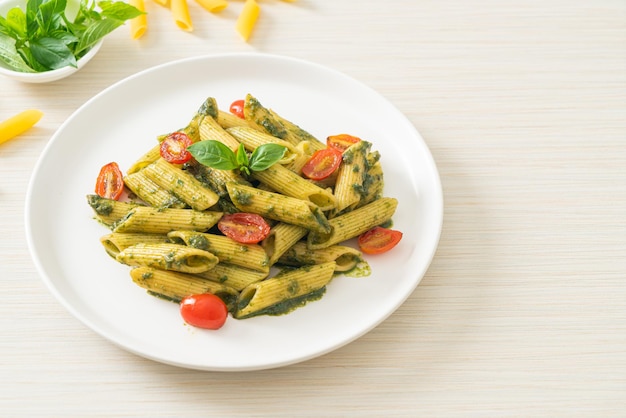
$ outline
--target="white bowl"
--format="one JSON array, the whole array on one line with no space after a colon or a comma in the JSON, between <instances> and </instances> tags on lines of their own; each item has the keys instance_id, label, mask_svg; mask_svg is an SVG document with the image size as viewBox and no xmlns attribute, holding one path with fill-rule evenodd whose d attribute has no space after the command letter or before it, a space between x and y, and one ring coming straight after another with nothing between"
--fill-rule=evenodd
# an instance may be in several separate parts
<instances>
[{"instance_id":1,"label":"white bowl","mask_svg":"<svg viewBox=\"0 0 626 418\"><path fill-rule=\"evenodd\" d=\"M19 81L31 83L43 83L55 81L66 77L76 72L86 65L97 53L102 45L103 41L102 39L97 43L82 57L77 62L77 67L67 66L59 69L42 72L21 72L12 70L8 68L0 61L0 75ZM9 10L17 6L24 10L26 5L26 0L0 0L0 16L5 16Z\"/></svg>"}]
</instances>

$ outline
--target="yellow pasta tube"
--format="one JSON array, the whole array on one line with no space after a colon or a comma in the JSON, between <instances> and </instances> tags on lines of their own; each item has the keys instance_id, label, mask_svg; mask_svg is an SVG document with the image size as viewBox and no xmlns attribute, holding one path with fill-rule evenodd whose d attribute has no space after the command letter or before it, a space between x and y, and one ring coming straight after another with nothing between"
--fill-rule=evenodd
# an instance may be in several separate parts
<instances>
[{"instance_id":1,"label":"yellow pasta tube","mask_svg":"<svg viewBox=\"0 0 626 418\"><path fill-rule=\"evenodd\" d=\"M143 13L129 21L130 33L132 39L137 39L141 38L144 34L147 28L147 16L145 12L145 5L144 0L128 0L128 4L132 5Z\"/></svg>"},{"instance_id":2,"label":"yellow pasta tube","mask_svg":"<svg viewBox=\"0 0 626 418\"><path fill-rule=\"evenodd\" d=\"M162 159L159 159L142 170L148 178L163 188L169 191L194 209L200 211L205 210L216 204L219 198L217 194L205 186L198 180L191 175Z\"/></svg>"},{"instance_id":3,"label":"yellow pasta tube","mask_svg":"<svg viewBox=\"0 0 626 418\"><path fill-rule=\"evenodd\" d=\"M164 209L141 206L137 206L132 209L121 219L114 226L113 232L138 232L160 234L166 234L173 230L185 230L206 231L215 225L223 215L223 212L203 211L197 211L189 209L168 208Z\"/></svg>"},{"instance_id":4,"label":"yellow pasta tube","mask_svg":"<svg viewBox=\"0 0 626 418\"><path fill-rule=\"evenodd\" d=\"M169 7L169 0L152 0L156 3L160 5L165 7Z\"/></svg>"},{"instance_id":5,"label":"yellow pasta tube","mask_svg":"<svg viewBox=\"0 0 626 418\"><path fill-rule=\"evenodd\" d=\"M221 11L227 7L229 3L225 0L196 0L204 9L210 12L215 13Z\"/></svg>"},{"instance_id":6,"label":"yellow pasta tube","mask_svg":"<svg viewBox=\"0 0 626 418\"><path fill-rule=\"evenodd\" d=\"M187 246L171 243L140 243L124 249L117 254L116 260L121 263L132 266L143 266L155 268L163 270L169 270L188 273L198 273L207 271L215 267L220 260L210 252Z\"/></svg>"},{"instance_id":7,"label":"yellow pasta tube","mask_svg":"<svg viewBox=\"0 0 626 418\"><path fill-rule=\"evenodd\" d=\"M236 29L245 42L247 41L251 35L260 13L260 7L255 0L246 0L242 10L238 17L236 24Z\"/></svg>"},{"instance_id":8,"label":"yellow pasta tube","mask_svg":"<svg viewBox=\"0 0 626 418\"><path fill-rule=\"evenodd\" d=\"M31 128L40 120L43 114L40 110L30 109L21 112L1 122L0 123L0 144L1 144L25 132Z\"/></svg>"},{"instance_id":9,"label":"yellow pasta tube","mask_svg":"<svg viewBox=\"0 0 626 418\"><path fill-rule=\"evenodd\" d=\"M249 151L253 151L259 146L268 143L273 143L283 146L288 149L282 159L277 162L280 164L289 164L294 161L298 153L298 149L293 144L274 136L250 127L234 127L226 129L227 132L244 145L245 149Z\"/></svg>"},{"instance_id":10,"label":"yellow pasta tube","mask_svg":"<svg viewBox=\"0 0 626 418\"><path fill-rule=\"evenodd\" d=\"M170 0L170 8L175 24L181 29L185 31L193 31L193 26L190 14L189 12L187 0Z\"/></svg>"},{"instance_id":11,"label":"yellow pasta tube","mask_svg":"<svg viewBox=\"0 0 626 418\"><path fill-rule=\"evenodd\" d=\"M190 231L173 231L168 234L168 238L174 242L181 242L191 247L200 249L211 252L221 260L219 261L237 265L251 269L264 272L269 272L269 259L267 254L263 248L259 245L245 244L239 243L225 236L213 234Z\"/></svg>"},{"instance_id":12,"label":"yellow pasta tube","mask_svg":"<svg viewBox=\"0 0 626 418\"><path fill-rule=\"evenodd\" d=\"M355 237L367 231L375 226L382 224L390 219L395 212L398 203L396 198L383 197L369 204L345 213L329 220L332 229L330 233L310 232L307 238L307 244L310 249L316 249L325 248Z\"/></svg>"},{"instance_id":13,"label":"yellow pasta tube","mask_svg":"<svg viewBox=\"0 0 626 418\"><path fill-rule=\"evenodd\" d=\"M150 164L161 158L160 153L160 143L154 146L134 162L127 171L127 174L132 174L137 172L144 168Z\"/></svg>"},{"instance_id":14,"label":"yellow pasta tube","mask_svg":"<svg viewBox=\"0 0 626 418\"><path fill-rule=\"evenodd\" d=\"M134 268L130 271L130 275L134 283L145 289L150 293L178 303L184 298L191 295L209 293L214 294L224 300L230 311L233 311L238 292L230 286L189 274L171 271L155 269L148 267L143 266Z\"/></svg>"},{"instance_id":15,"label":"yellow pasta tube","mask_svg":"<svg viewBox=\"0 0 626 418\"><path fill-rule=\"evenodd\" d=\"M321 210L315 205L309 201L295 198L276 193L260 190L256 188L233 183L229 183L227 186L231 200L236 207L243 212L249 212L258 214L268 218L299 226L322 233L330 233L330 227L327 219Z\"/></svg>"},{"instance_id":16,"label":"yellow pasta tube","mask_svg":"<svg viewBox=\"0 0 626 418\"><path fill-rule=\"evenodd\" d=\"M270 266L271 265L275 264L282 255L297 242L305 236L309 232L306 228L294 225L283 223L279 223L272 227L268 236L260 243L269 257Z\"/></svg>"},{"instance_id":17,"label":"yellow pasta tube","mask_svg":"<svg viewBox=\"0 0 626 418\"><path fill-rule=\"evenodd\" d=\"M351 270L362 260L362 256L361 252L351 247L339 245L334 245L326 248L313 250L309 249L306 242L300 241L295 244L279 258L278 263L293 266L299 266L324 263L332 261L336 263L335 272L343 272Z\"/></svg>"},{"instance_id":18,"label":"yellow pasta tube","mask_svg":"<svg viewBox=\"0 0 626 418\"><path fill-rule=\"evenodd\" d=\"M319 187L279 164L275 164L262 171L252 172L252 177L269 186L276 191L282 194L304 200L307 200L318 206L323 211L329 210L334 208L336 204L335 197L329 190Z\"/></svg>"},{"instance_id":19,"label":"yellow pasta tube","mask_svg":"<svg viewBox=\"0 0 626 418\"><path fill-rule=\"evenodd\" d=\"M286 131L286 136L284 139L295 144L305 141L309 142L312 152L326 148L326 144L318 139L314 136L289 120L282 117L269 108L269 112L276 121L280 122Z\"/></svg>"},{"instance_id":20,"label":"yellow pasta tube","mask_svg":"<svg viewBox=\"0 0 626 418\"><path fill-rule=\"evenodd\" d=\"M326 286L332 279L335 268L334 262L320 264L283 272L271 278L250 285L242 290L237 301L237 310L234 316L239 319L262 314L271 313L271 307L310 295L317 291L324 290Z\"/></svg>"},{"instance_id":21,"label":"yellow pasta tube","mask_svg":"<svg viewBox=\"0 0 626 418\"><path fill-rule=\"evenodd\" d=\"M129 233L112 233L101 237L100 241L106 251L111 257L116 258L119 253L123 250L134 245L142 243L165 243L169 241L166 235L162 234Z\"/></svg>"}]
</instances>

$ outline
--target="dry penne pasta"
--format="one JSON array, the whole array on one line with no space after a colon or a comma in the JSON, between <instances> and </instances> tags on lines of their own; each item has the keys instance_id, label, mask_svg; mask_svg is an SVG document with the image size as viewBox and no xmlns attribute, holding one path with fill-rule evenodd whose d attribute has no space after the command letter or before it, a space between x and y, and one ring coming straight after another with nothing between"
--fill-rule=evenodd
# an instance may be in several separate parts
<instances>
[{"instance_id":1,"label":"dry penne pasta","mask_svg":"<svg viewBox=\"0 0 626 418\"><path fill-rule=\"evenodd\" d=\"M223 10L228 6L228 2L225 0L196 0L203 8L210 12L215 13L216 13Z\"/></svg>"},{"instance_id":2,"label":"dry penne pasta","mask_svg":"<svg viewBox=\"0 0 626 418\"><path fill-rule=\"evenodd\" d=\"M193 31L193 25L191 17L189 12L187 0L170 0L170 8L174 22L181 29L185 31Z\"/></svg>"},{"instance_id":3,"label":"dry penne pasta","mask_svg":"<svg viewBox=\"0 0 626 418\"><path fill-rule=\"evenodd\" d=\"M130 33L132 39L138 39L142 37L146 31L148 25L147 20L147 16L145 12L145 5L144 0L128 0L128 4L132 5L142 12L142 14L134 18L129 21Z\"/></svg>"},{"instance_id":4,"label":"dry penne pasta","mask_svg":"<svg viewBox=\"0 0 626 418\"><path fill-rule=\"evenodd\" d=\"M1 144L12 138L25 132L31 128L40 120L43 115L43 112L34 109L30 109L21 112L5 120L0 122L0 144Z\"/></svg>"},{"instance_id":5,"label":"dry penne pasta","mask_svg":"<svg viewBox=\"0 0 626 418\"><path fill-rule=\"evenodd\" d=\"M256 23L260 13L260 7L255 0L246 0L242 10L238 17L236 24L236 30L245 41L247 41L251 35Z\"/></svg>"}]
</instances>

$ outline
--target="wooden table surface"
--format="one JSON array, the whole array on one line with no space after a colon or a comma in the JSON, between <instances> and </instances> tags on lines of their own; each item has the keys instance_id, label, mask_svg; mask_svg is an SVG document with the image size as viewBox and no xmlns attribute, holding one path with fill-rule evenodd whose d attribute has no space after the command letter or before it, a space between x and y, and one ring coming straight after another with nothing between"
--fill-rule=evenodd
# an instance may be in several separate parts
<instances>
[{"instance_id":1,"label":"wooden table surface","mask_svg":"<svg viewBox=\"0 0 626 418\"><path fill-rule=\"evenodd\" d=\"M626 417L626 2L622 0L508 0L405 0L377 2L299 0L295 2L261 1L262 13L249 43L243 42L233 28L243 2L233 0L227 9L214 16L190 1L195 30L189 34L175 27L168 9L147 2L149 30L141 40L131 40L127 24L110 35L93 61L72 77L42 86L0 78L0 121L28 107L42 110L45 116L32 130L0 146L0 399L1 417L184 417L418 417ZM394 314L367 335L323 357L279 369L240 373L191 371L153 362L118 348L83 325L52 296L38 276L26 244L24 218L25 196L32 169L55 130L86 101L120 79L159 64L196 55L256 51L295 57L332 67L374 88L403 112L421 133L435 158L442 180L445 203L443 231L436 256L418 288Z\"/></svg>"}]
</instances>

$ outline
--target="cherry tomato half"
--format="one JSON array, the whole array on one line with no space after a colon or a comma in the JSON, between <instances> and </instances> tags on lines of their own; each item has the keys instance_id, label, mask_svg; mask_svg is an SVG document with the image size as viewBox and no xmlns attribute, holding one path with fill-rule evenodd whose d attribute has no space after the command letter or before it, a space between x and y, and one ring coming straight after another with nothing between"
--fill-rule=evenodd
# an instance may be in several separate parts
<instances>
[{"instance_id":1,"label":"cherry tomato half","mask_svg":"<svg viewBox=\"0 0 626 418\"><path fill-rule=\"evenodd\" d=\"M102 167L97 178L95 189L96 194L101 197L110 199L117 200L121 197L124 187L123 175L117 163L111 162Z\"/></svg>"},{"instance_id":2,"label":"cherry tomato half","mask_svg":"<svg viewBox=\"0 0 626 418\"><path fill-rule=\"evenodd\" d=\"M242 99L234 101L231 105L229 109L231 113L243 119L245 118L244 115L244 109L245 101Z\"/></svg>"},{"instance_id":3,"label":"cherry tomato half","mask_svg":"<svg viewBox=\"0 0 626 418\"><path fill-rule=\"evenodd\" d=\"M236 213L223 216L218 223L218 229L226 236L240 243L249 244L255 244L266 238L270 232L270 227L263 217L257 214L249 213Z\"/></svg>"},{"instance_id":4,"label":"cherry tomato half","mask_svg":"<svg viewBox=\"0 0 626 418\"><path fill-rule=\"evenodd\" d=\"M345 134L337 134L339 135L334 135L327 137L327 146L334 148L340 152L344 153L343 152L352 145L360 141L361 139L357 137L351 135Z\"/></svg>"},{"instance_id":5,"label":"cherry tomato half","mask_svg":"<svg viewBox=\"0 0 626 418\"><path fill-rule=\"evenodd\" d=\"M359 236L358 240L358 244L362 252L369 254L378 254L386 252L390 250L397 245L403 236L402 232L377 226Z\"/></svg>"},{"instance_id":6,"label":"cherry tomato half","mask_svg":"<svg viewBox=\"0 0 626 418\"><path fill-rule=\"evenodd\" d=\"M174 164L182 164L190 160L192 156L187 150L187 147L193 143L191 139L188 135L182 132L175 132L168 135L160 144L160 155L168 162Z\"/></svg>"},{"instance_id":7,"label":"cherry tomato half","mask_svg":"<svg viewBox=\"0 0 626 418\"><path fill-rule=\"evenodd\" d=\"M342 161L342 154L333 148L329 147L316 151L302 168L302 173L307 177L313 180L322 180L328 177L338 169Z\"/></svg>"},{"instance_id":8,"label":"cherry tomato half","mask_svg":"<svg viewBox=\"0 0 626 418\"><path fill-rule=\"evenodd\" d=\"M214 294L207 293L187 296L180 302L180 313L186 323L196 327L217 330L223 326L228 316L228 309L224 301Z\"/></svg>"}]
</instances>

